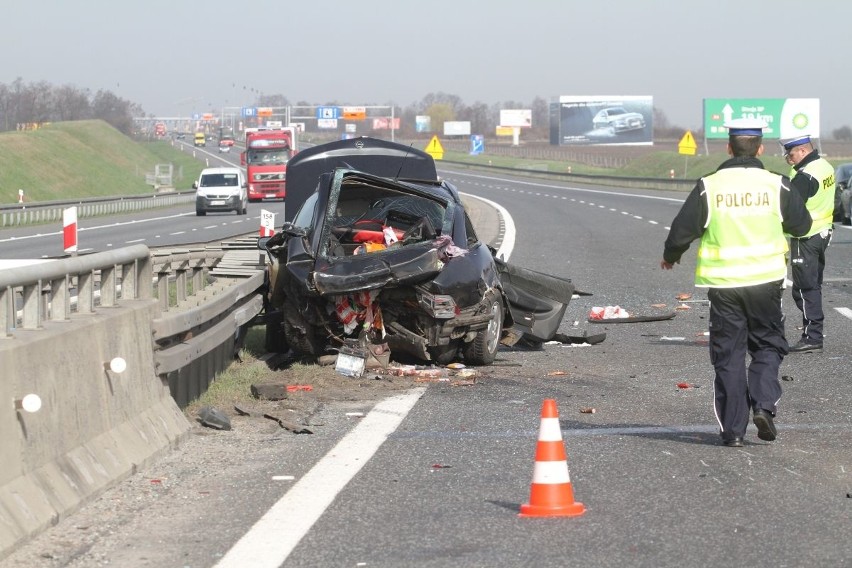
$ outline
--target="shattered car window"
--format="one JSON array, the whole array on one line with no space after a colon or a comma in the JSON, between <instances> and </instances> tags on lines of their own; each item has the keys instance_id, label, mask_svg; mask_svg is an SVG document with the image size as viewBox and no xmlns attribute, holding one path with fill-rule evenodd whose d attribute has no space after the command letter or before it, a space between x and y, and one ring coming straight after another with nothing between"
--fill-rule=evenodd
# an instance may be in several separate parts
<instances>
[{"instance_id":1,"label":"shattered car window","mask_svg":"<svg viewBox=\"0 0 852 568\"><path fill-rule=\"evenodd\" d=\"M354 176L343 181L332 217L330 241L327 249L332 256L345 256L378 252L424 241L430 241L441 235L448 221L448 204L423 195L401 191L397 188L380 187Z\"/></svg>"}]
</instances>

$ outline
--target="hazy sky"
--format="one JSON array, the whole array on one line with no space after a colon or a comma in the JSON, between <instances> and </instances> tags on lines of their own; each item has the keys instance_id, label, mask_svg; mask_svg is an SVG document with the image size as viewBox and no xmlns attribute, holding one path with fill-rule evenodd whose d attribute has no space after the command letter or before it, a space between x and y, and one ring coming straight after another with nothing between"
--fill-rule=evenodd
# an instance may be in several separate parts
<instances>
[{"instance_id":1,"label":"hazy sky","mask_svg":"<svg viewBox=\"0 0 852 568\"><path fill-rule=\"evenodd\" d=\"M672 124L692 129L701 128L703 98L820 98L822 135L852 122L848 110L852 90L847 69L852 48L852 3L847 0L607 0L356 0L295 1L291 0L8 0L0 42L0 83L44 81L91 90L107 89L159 116L174 116L249 104L257 93L285 95L289 100L320 104L333 100L352 106L393 103L406 106L435 91L458 95L465 103L510 101L529 102L538 95L548 100L561 95L650 95Z\"/></svg>"}]
</instances>

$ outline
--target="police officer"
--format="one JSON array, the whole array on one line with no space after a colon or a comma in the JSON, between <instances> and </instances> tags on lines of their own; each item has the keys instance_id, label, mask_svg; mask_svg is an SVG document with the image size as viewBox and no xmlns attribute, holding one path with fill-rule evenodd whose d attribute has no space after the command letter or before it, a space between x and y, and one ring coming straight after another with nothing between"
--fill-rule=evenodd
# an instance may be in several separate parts
<instances>
[{"instance_id":1,"label":"police officer","mask_svg":"<svg viewBox=\"0 0 852 568\"><path fill-rule=\"evenodd\" d=\"M789 350L784 331L781 303L786 272L785 255L788 249L785 233L802 236L810 229L812 220L800 195L790 190L788 178L765 170L757 157L763 153L762 136L765 125L761 120L738 119L725 124L729 131L728 153L731 157L722 163L716 172L699 180L672 223L660 267L670 271L695 239L700 239L695 276L696 287L707 287L710 304L710 358L715 370L714 406L722 440L726 446L742 447L751 409L760 440L775 440L777 433L773 420L782 394L778 374L781 362ZM747 368L747 353L751 358Z\"/></svg>"},{"instance_id":2,"label":"police officer","mask_svg":"<svg viewBox=\"0 0 852 568\"><path fill-rule=\"evenodd\" d=\"M835 184L835 171L832 165L818 154L809 136L803 136L781 142L785 158L793 167L791 188L800 194L813 218L813 225L807 233L799 238L790 238L790 259L792 270L792 294L795 304L802 313L802 334L798 341L789 348L791 353L815 351L823 349L823 330L824 318L821 289L825 264L825 254L832 236L836 189Z\"/></svg>"}]
</instances>

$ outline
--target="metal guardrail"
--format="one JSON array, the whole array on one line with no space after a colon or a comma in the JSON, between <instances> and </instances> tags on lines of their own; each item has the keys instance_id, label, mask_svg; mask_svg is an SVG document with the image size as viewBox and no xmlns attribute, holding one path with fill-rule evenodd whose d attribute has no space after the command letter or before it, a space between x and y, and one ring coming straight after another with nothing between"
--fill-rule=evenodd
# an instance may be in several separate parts
<instances>
[{"instance_id":1,"label":"metal guardrail","mask_svg":"<svg viewBox=\"0 0 852 568\"><path fill-rule=\"evenodd\" d=\"M195 202L195 190L149 195L92 198L13 204L15 205L0 205L0 228L46 223L61 222L64 209L73 206L78 206L77 219L166 207Z\"/></svg>"},{"instance_id":2,"label":"metal guardrail","mask_svg":"<svg viewBox=\"0 0 852 568\"><path fill-rule=\"evenodd\" d=\"M120 307L123 300L156 299L158 315L152 320L152 346L157 375L168 382L173 397L182 408L205 391L216 375L231 363L251 320L262 310L262 298L258 291L264 285L262 265L246 266L239 271L226 271L220 276L211 275L228 252L227 248L174 249L151 252L145 245L134 245L122 249L0 270L0 341L12 341L21 330L39 331L47 321L64 321L96 311L96 307Z\"/></svg>"}]
</instances>

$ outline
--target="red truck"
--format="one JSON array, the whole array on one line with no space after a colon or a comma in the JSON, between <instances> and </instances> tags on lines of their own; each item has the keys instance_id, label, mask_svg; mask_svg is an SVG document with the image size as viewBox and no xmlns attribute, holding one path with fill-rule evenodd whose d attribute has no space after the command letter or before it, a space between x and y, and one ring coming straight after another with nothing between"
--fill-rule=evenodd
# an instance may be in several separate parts
<instances>
[{"instance_id":1,"label":"red truck","mask_svg":"<svg viewBox=\"0 0 852 568\"><path fill-rule=\"evenodd\" d=\"M284 199L286 195L286 172L287 164L292 156L296 154L296 127L280 127L278 128L254 128L246 129L246 150L241 155L241 164L245 166L248 183L248 201L256 201L274 199Z\"/></svg>"}]
</instances>

